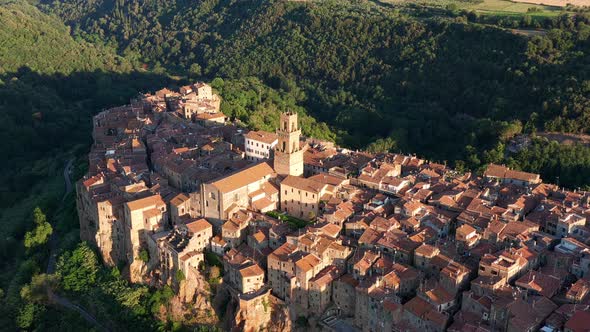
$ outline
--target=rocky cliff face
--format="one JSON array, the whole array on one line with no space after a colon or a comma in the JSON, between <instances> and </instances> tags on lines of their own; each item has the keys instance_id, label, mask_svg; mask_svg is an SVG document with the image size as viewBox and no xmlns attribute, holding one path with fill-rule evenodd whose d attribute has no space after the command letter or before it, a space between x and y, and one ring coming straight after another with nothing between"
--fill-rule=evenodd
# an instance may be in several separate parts
<instances>
[{"instance_id":1,"label":"rocky cliff face","mask_svg":"<svg viewBox=\"0 0 590 332\"><path fill-rule=\"evenodd\" d=\"M195 326L206 325L211 326L219 324L219 320L210 300L212 295L208 284L200 273L196 272L190 277L180 282L175 296L170 301L168 306L160 308L160 318L164 320L169 319L180 322L187 326Z\"/></svg>"},{"instance_id":2,"label":"rocky cliff face","mask_svg":"<svg viewBox=\"0 0 590 332\"><path fill-rule=\"evenodd\" d=\"M271 319L268 326L268 330L272 332L293 331L294 326L292 320L290 316L290 312L287 306L279 303L271 294L270 298L272 311L271 312Z\"/></svg>"},{"instance_id":3,"label":"rocky cliff face","mask_svg":"<svg viewBox=\"0 0 590 332\"><path fill-rule=\"evenodd\" d=\"M144 283L144 276L145 276L147 272L147 268L146 264L142 261L138 259L137 259L133 261L129 267L129 278L130 282L135 283Z\"/></svg>"},{"instance_id":4,"label":"rocky cliff face","mask_svg":"<svg viewBox=\"0 0 590 332\"><path fill-rule=\"evenodd\" d=\"M240 327L242 331L252 332L256 331L263 330L269 325L271 320L272 306L270 302L270 289L258 295L247 299L245 296L238 298L238 307L235 316L235 326Z\"/></svg>"},{"instance_id":5,"label":"rocky cliff face","mask_svg":"<svg viewBox=\"0 0 590 332\"><path fill-rule=\"evenodd\" d=\"M194 323L211 325L216 324L220 321L217 316L210 300L212 295L209 285L201 273L194 271L189 271L190 275L184 280L180 282L178 294L173 298L174 308L172 312L174 318L182 321L188 324Z\"/></svg>"}]
</instances>

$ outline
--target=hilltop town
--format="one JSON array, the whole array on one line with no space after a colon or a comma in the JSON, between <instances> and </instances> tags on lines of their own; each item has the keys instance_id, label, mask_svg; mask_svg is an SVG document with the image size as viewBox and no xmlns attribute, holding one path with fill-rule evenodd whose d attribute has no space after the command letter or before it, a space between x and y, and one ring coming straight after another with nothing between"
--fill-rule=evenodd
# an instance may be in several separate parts
<instances>
[{"instance_id":1,"label":"hilltop town","mask_svg":"<svg viewBox=\"0 0 590 332\"><path fill-rule=\"evenodd\" d=\"M482 176L454 171L445 165L402 154L372 154L344 149L333 144L302 136L296 112L282 112L276 133L250 130L230 121L220 110L221 100L207 83L196 83L173 91L166 89L134 98L129 105L106 110L94 117L88 174L75 184L81 239L95 246L107 266L126 266L125 275L133 282L155 286L172 285L185 306L216 307L209 301L207 272L215 260L222 262L223 272L215 294L227 296L224 328L247 331L295 329L298 325L329 330L399 331L582 331L590 320L590 226L590 193L570 191L542 182L541 176L490 163Z\"/></svg>"}]
</instances>

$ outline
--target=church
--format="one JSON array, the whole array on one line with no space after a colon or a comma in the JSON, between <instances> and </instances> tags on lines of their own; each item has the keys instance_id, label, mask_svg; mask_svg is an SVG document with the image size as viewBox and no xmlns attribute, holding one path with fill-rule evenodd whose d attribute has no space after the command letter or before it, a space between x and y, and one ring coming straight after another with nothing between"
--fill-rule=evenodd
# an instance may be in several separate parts
<instances>
[{"instance_id":1,"label":"church","mask_svg":"<svg viewBox=\"0 0 590 332\"><path fill-rule=\"evenodd\" d=\"M301 147L300 139L301 131L299 127L297 113L291 112L285 112L280 115L280 122L277 131L278 142L274 147L274 159L257 163L223 178L201 184L201 214L211 222L216 229L220 229L221 225L239 210L244 209L263 213L276 210L280 210L301 219L311 220L318 215L320 198L326 195L328 186L324 181L320 181L315 177L307 179L303 178L304 168L303 154L305 149Z\"/></svg>"}]
</instances>

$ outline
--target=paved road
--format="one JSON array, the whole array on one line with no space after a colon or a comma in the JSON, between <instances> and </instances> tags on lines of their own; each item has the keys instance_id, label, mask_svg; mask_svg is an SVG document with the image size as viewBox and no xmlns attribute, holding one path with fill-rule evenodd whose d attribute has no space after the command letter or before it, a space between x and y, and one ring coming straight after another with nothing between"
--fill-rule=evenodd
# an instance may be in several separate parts
<instances>
[{"instance_id":1,"label":"paved road","mask_svg":"<svg viewBox=\"0 0 590 332\"><path fill-rule=\"evenodd\" d=\"M63 174L66 188L66 190L62 198L62 202L64 202L67 196L72 190L71 176L73 163L74 162L74 158L70 158L72 159L69 159L64 168Z\"/></svg>"},{"instance_id":2,"label":"paved road","mask_svg":"<svg viewBox=\"0 0 590 332\"><path fill-rule=\"evenodd\" d=\"M110 331L108 329L98 322L96 318L89 313L81 306L71 302L68 298L62 297L50 290L48 292L49 299L54 303L62 306L68 309L76 311L88 322L96 327L99 331ZM57 232L54 230L49 240L50 252L47 268L47 274L53 274L55 271L57 252L58 239ZM58 210L62 208L67 196L72 190L71 174L74 158L70 158L65 166L63 173L65 185L65 192Z\"/></svg>"},{"instance_id":3,"label":"paved road","mask_svg":"<svg viewBox=\"0 0 590 332\"><path fill-rule=\"evenodd\" d=\"M89 313L82 307L72 302L68 299L60 296L50 291L49 292L49 298L52 302L60 305L68 309L76 311L88 322L94 325L98 330L103 331L109 332L110 330L105 327L100 323Z\"/></svg>"},{"instance_id":4,"label":"paved road","mask_svg":"<svg viewBox=\"0 0 590 332\"><path fill-rule=\"evenodd\" d=\"M57 232L54 230L49 240L50 252L47 268L47 274L52 274L55 272L55 268L57 255L57 247L58 241ZM72 190L72 185L70 176L72 167L74 160L73 158L69 159L64 168L63 174L64 178L65 188L66 189L62 198L61 203L58 209L62 208L64 203L67 196Z\"/></svg>"}]
</instances>

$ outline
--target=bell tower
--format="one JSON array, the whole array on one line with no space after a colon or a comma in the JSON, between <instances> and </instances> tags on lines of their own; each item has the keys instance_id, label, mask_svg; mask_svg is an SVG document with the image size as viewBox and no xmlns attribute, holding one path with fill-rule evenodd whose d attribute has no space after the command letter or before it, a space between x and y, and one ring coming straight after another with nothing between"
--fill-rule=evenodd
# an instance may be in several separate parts
<instances>
[{"instance_id":1,"label":"bell tower","mask_svg":"<svg viewBox=\"0 0 590 332\"><path fill-rule=\"evenodd\" d=\"M287 176L285 175L299 176L303 176L303 150L301 150L299 140L301 132L298 126L298 122L297 113L291 112L285 112L280 114L280 121L279 128L277 131L278 139L278 143L275 148L274 161L274 170L280 175Z\"/></svg>"}]
</instances>

